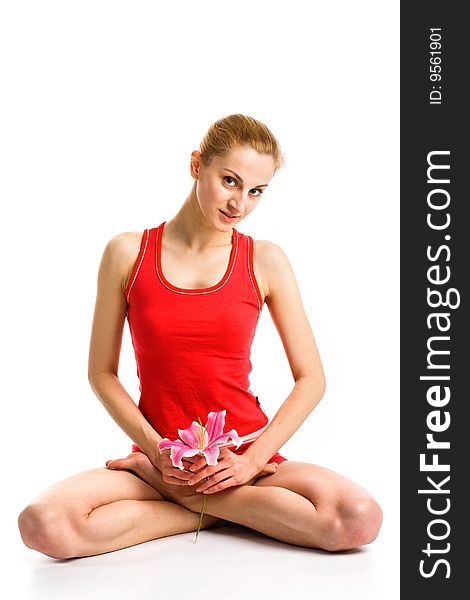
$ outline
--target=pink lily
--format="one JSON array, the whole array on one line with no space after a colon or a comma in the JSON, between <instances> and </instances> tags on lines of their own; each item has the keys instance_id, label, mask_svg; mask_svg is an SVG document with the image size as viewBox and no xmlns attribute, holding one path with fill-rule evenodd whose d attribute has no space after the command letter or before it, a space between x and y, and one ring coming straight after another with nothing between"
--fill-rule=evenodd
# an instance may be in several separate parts
<instances>
[{"instance_id":1,"label":"pink lily","mask_svg":"<svg viewBox=\"0 0 470 600\"><path fill-rule=\"evenodd\" d=\"M171 449L170 456L173 466L184 469L182 458L187 457L194 456L198 454L205 456L208 465L218 465L217 460L220 452L219 445L224 443L231 439L235 444L237 449L243 442L234 428L225 434L223 430L225 422L226 410L216 412L210 412L208 416L208 420L204 428L199 418L199 423L193 421L190 427L183 430L177 429L181 439L172 441L167 438L163 438L158 445L160 452L167 448ZM206 496L204 494L199 523L196 534L195 543L196 543L202 522L206 500Z\"/></svg>"},{"instance_id":2,"label":"pink lily","mask_svg":"<svg viewBox=\"0 0 470 600\"><path fill-rule=\"evenodd\" d=\"M181 439L171 441L167 438L163 438L158 445L160 452L167 448L171 448L170 457L174 466L184 470L182 458L194 456L198 454L205 456L208 465L218 465L217 459L220 453L219 445L225 443L231 438L237 448L243 443L235 428L224 434L223 430L225 422L226 410L209 413L207 423L205 427L195 421L186 429L177 429Z\"/></svg>"}]
</instances>

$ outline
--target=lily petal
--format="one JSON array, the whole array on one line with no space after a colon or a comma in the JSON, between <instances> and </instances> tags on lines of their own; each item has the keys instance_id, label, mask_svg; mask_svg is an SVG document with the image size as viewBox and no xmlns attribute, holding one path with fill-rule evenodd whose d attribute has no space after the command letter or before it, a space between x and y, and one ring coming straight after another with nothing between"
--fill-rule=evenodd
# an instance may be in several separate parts
<instances>
[{"instance_id":1,"label":"lily petal","mask_svg":"<svg viewBox=\"0 0 470 600\"><path fill-rule=\"evenodd\" d=\"M186 447L188 446L180 447L174 445L171 449L170 457L172 461L173 466L177 467L184 470L184 466L182 462L182 457L189 457L197 455L200 451L200 450Z\"/></svg>"},{"instance_id":2,"label":"lily petal","mask_svg":"<svg viewBox=\"0 0 470 600\"><path fill-rule=\"evenodd\" d=\"M212 411L209 413L206 428L210 441L212 441L215 437L220 436L223 432L225 422L226 410L221 411L217 412Z\"/></svg>"},{"instance_id":3,"label":"lily petal","mask_svg":"<svg viewBox=\"0 0 470 600\"><path fill-rule=\"evenodd\" d=\"M220 444L225 442L231 439L235 444L237 449L243 442L243 441L239 436L236 430L233 429L228 432L222 434L211 440L209 446L211 447L216 444Z\"/></svg>"},{"instance_id":4,"label":"lily petal","mask_svg":"<svg viewBox=\"0 0 470 600\"><path fill-rule=\"evenodd\" d=\"M212 447L204 448L201 453L205 456L207 464L210 465L216 466L218 463L217 459L220 453L219 446L216 445Z\"/></svg>"},{"instance_id":5,"label":"lily petal","mask_svg":"<svg viewBox=\"0 0 470 600\"><path fill-rule=\"evenodd\" d=\"M158 444L159 449L161 450L169 448L171 448L174 446L182 446L187 447L182 441L178 439L172 441L167 438L163 438Z\"/></svg>"},{"instance_id":6,"label":"lily petal","mask_svg":"<svg viewBox=\"0 0 470 600\"><path fill-rule=\"evenodd\" d=\"M201 428L199 424L194 421L193 420L192 425L185 429L178 429L178 433L181 439L185 444L191 448L198 448L199 444L200 434Z\"/></svg>"}]
</instances>

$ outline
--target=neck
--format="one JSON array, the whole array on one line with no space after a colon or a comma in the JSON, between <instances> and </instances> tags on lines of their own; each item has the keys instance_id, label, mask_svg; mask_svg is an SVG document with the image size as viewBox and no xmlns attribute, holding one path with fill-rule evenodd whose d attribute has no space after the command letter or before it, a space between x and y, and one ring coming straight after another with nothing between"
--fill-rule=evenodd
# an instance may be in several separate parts
<instances>
[{"instance_id":1,"label":"neck","mask_svg":"<svg viewBox=\"0 0 470 600\"><path fill-rule=\"evenodd\" d=\"M174 217L166 221L164 232L165 238L178 243L193 251L201 251L209 247L231 245L232 227L229 232L221 232L214 228L205 218L200 208L196 195L196 182L194 182L192 189L181 207Z\"/></svg>"}]
</instances>

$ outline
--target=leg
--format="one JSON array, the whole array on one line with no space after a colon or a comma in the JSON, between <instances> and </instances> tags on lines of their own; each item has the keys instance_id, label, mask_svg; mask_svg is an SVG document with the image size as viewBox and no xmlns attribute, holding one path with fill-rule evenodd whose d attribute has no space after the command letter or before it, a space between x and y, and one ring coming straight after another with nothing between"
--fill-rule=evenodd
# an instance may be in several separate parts
<instances>
[{"instance_id":1,"label":"leg","mask_svg":"<svg viewBox=\"0 0 470 600\"><path fill-rule=\"evenodd\" d=\"M185 532L196 531L200 516L177 504L165 501L158 492L132 473L124 471L111 471L105 468L97 468L71 477L55 484L36 497L31 504L22 511L18 520L21 536L27 546L54 558L68 558L95 555L115 550L158 538ZM203 528L225 525L224 521L207 515L203 523Z\"/></svg>"},{"instance_id":2,"label":"leg","mask_svg":"<svg viewBox=\"0 0 470 600\"><path fill-rule=\"evenodd\" d=\"M252 486L245 485L213 494L207 495L205 512L210 515L220 517L257 530L279 540L298 545L333 551L351 549L371 542L376 538L382 522L382 512L378 504L365 490L346 478L320 466L288 460L280 464L275 474L265 476L255 481Z\"/></svg>"},{"instance_id":3,"label":"leg","mask_svg":"<svg viewBox=\"0 0 470 600\"><path fill-rule=\"evenodd\" d=\"M288 500L292 504L291 524L296 532L300 530L310 538L310 545L331 551L352 549L370 543L376 539L382 523L382 511L376 501L361 487L347 478L321 466L295 461L286 461L280 465L276 473L259 479L255 482L254 486L272 490L272 485L281 488L292 494ZM294 511L294 504L299 511L298 515ZM207 514L216 515L215 511ZM308 500L310 506L303 501Z\"/></svg>"},{"instance_id":4,"label":"leg","mask_svg":"<svg viewBox=\"0 0 470 600\"><path fill-rule=\"evenodd\" d=\"M206 496L205 514L215 516L254 529L279 540L302 546L319 548L332 551L351 549L371 542L376 538L382 522L382 511L373 498L362 488L348 479L328 469L312 464L288 460L280 464L274 474L261 477L252 484L235 487ZM165 490L158 472L148 460L139 465L139 475L157 489ZM185 506L196 513L200 510L201 496L197 495L183 501Z\"/></svg>"}]
</instances>

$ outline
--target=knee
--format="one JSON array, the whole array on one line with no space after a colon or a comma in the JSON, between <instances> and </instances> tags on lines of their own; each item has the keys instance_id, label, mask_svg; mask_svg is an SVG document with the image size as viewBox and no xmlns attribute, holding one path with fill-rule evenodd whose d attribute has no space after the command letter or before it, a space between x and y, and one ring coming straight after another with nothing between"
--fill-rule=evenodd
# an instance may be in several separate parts
<instances>
[{"instance_id":1,"label":"knee","mask_svg":"<svg viewBox=\"0 0 470 600\"><path fill-rule=\"evenodd\" d=\"M76 555L74 551L74 532L69 520L62 509L39 503L33 503L25 508L20 514L18 518L18 525L21 537L25 545L30 548L38 551L52 558L61 559L71 558Z\"/></svg>"},{"instance_id":2,"label":"knee","mask_svg":"<svg viewBox=\"0 0 470 600\"><path fill-rule=\"evenodd\" d=\"M365 497L352 500L346 506L339 509L332 515L328 539L324 549L331 551L336 551L347 550L371 543L375 540L379 532L382 522L383 516L381 508L375 500L371 497Z\"/></svg>"}]
</instances>

